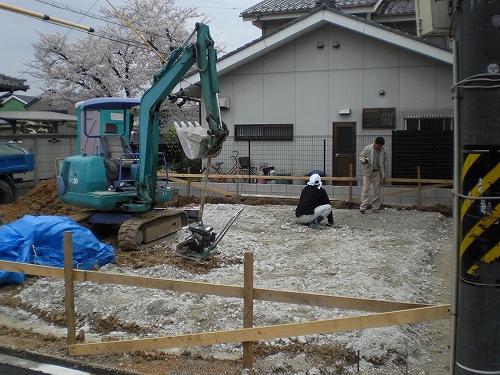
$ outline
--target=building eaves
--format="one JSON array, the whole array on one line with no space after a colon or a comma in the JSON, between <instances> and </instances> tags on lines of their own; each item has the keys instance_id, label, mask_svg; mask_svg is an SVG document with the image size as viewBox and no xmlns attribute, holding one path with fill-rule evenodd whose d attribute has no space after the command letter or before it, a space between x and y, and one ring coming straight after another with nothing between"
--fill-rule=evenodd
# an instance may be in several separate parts
<instances>
[{"instance_id":1,"label":"building eaves","mask_svg":"<svg viewBox=\"0 0 500 375\"><path fill-rule=\"evenodd\" d=\"M0 119L7 121L7 122L19 120L20 121L35 121L58 122L76 122L78 117L70 115L55 112L43 111L0 111Z\"/></svg>"},{"instance_id":2,"label":"building eaves","mask_svg":"<svg viewBox=\"0 0 500 375\"><path fill-rule=\"evenodd\" d=\"M26 105L28 105L37 99L38 98L34 96L24 95L11 95L2 100L2 104L4 104L12 100L17 100L23 104Z\"/></svg>"},{"instance_id":3,"label":"building eaves","mask_svg":"<svg viewBox=\"0 0 500 375\"><path fill-rule=\"evenodd\" d=\"M326 10L357 21L391 33L403 36L406 38L438 48L451 52L451 48L441 45L425 39L384 25L358 16L345 13L341 11L330 8L324 9L318 8L313 11L288 23L268 34L252 41L221 57L218 61L220 61L249 47L261 41L269 38L283 30L290 28L294 25L311 16L312 14Z\"/></svg>"},{"instance_id":4,"label":"building eaves","mask_svg":"<svg viewBox=\"0 0 500 375\"><path fill-rule=\"evenodd\" d=\"M447 64L452 64L452 49L430 41L363 18L330 8L326 9L317 9L288 23L272 32L250 42L226 54L217 60L217 69L218 75L222 75L271 51L295 39L299 35L310 31L324 24L331 24L357 32L372 38L378 39L386 43L395 45L429 57ZM173 93L179 94L188 86L199 84L199 74L197 70L183 77L186 78L174 88Z\"/></svg>"},{"instance_id":5,"label":"building eaves","mask_svg":"<svg viewBox=\"0 0 500 375\"><path fill-rule=\"evenodd\" d=\"M298 13L306 11L313 11L319 7L317 4L318 0L265 0L243 11L240 15L242 17L253 16L257 16L265 14ZM378 0L336 0L336 5L342 9L361 7L373 6L377 4ZM386 0L383 2L394 2L394 0ZM397 0L396 3L401 1L405 2L409 0ZM408 1L412 2L415 0L410 0Z\"/></svg>"},{"instance_id":6,"label":"building eaves","mask_svg":"<svg viewBox=\"0 0 500 375\"><path fill-rule=\"evenodd\" d=\"M2 74L0 74L0 92L11 92L20 90L21 91L27 91L29 88L29 86L24 84L27 81L23 79L18 79Z\"/></svg>"},{"instance_id":7,"label":"building eaves","mask_svg":"<svg viewBox=\"0 0 500 375\"><path fill-rule=\"evenodd\" d=\"M27 95L15 95L16 97L25 102L26 102L27 105L29 105L38 100L38 98L37 96Z\"/></svg>"},{"instance_id":8,"label":"building eaves","mask_svg":"<svg viewBox=\"0 0 500 375\"><path fill-rule=\"evenodd\" d=\"M265 0L243 11L240 16L260 14L263 13L272 13L293 12L297 12L314 9L315 7L316 0Z\"/></svg>"}]
</instances>

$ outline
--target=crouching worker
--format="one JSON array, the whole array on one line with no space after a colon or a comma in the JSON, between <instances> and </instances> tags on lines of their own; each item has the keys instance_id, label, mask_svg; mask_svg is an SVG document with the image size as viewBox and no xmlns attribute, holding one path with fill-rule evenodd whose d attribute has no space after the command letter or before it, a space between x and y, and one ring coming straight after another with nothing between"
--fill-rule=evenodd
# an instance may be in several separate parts
<instances>
[{"instance_id":1,"label":"crouching worker","mask_svg":"<svg viewBox=\"0 0 500 375\"><path fill-rule=\"evenodd\" d=\"M328 195L326 191L322 186L321 177L317 174L312 174L309 181L302 191L298 205L295 211L298 223L307 225L311 228L318 229L324 228L320 224L323 219L328 218L328 223L333 226L334 222L332 209Z\"/></svg>"}]
</instances>

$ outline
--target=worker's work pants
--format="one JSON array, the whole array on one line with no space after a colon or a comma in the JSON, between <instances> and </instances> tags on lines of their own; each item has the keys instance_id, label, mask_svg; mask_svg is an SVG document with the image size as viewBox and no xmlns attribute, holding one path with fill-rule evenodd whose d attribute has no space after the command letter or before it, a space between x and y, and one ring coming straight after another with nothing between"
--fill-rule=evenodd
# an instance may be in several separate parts
<instances>
[{"instance_id":1,"label":"worker's work pants","mask_svg":"<svg viewBox=\"0 0 500 375\"><path fill-rule=\"evenodd\" d=\"M381 184L382 180L381 176L381 172L379 171L374 171L368 176L363 176L363 187L362 191L361 196L360 210L366 210L368 204L369 198L368 192L371 184L373 183L374 194L373 195L372 209L376 210L380 209L381 201Z\"/></svg>"},{"instance_id":2,"label":"worker's work pants","mask_svg":"<svg viewBox=\"0 0 500 375\"><path fill-rule=\"evenodd\" d=\"M332 208L330 204L327 204L316 207L314 211L314 214L306 215L302 215L298 217L297 218L297 222L303 224L308 224L312 222L317 218L321 216L322 218L326 218L332 211Z\"/></svg>"}]
</instances>

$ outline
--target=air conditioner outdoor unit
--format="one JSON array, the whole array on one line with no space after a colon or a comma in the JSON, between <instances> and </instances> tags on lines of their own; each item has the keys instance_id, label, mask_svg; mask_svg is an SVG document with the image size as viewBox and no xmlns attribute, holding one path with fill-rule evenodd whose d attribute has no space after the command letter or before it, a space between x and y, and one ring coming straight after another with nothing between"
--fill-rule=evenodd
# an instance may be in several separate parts
<instances>
[{"instance_id":1,"label":"air conditioner outdoor unit","mask_svg":"<svg viewBox=\"0 0 500 375\"><path fill-rule=\"evenodd\" d=\"M417 36L448 36L452 17L453 1L451 0L415 0L415 4L417 27Z\"/></svg>"}]
</instances>

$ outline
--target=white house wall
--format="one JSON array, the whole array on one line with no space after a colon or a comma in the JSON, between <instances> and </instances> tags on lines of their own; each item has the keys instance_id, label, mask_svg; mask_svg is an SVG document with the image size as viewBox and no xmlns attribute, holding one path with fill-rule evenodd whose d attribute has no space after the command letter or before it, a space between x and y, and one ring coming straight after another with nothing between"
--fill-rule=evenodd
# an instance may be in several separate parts
<instances>
[{"instance_id":1,"label":"white house wall","mask_svg":"<svg viewBox=\"0 0 500 375\"><path fill-rule=\"evenodd\" d=\"M436 113L439 114L445 113L446 114L453 114L452 110L453 106L452 101L452 96L451 89L453 85L452 71L452 67L443 65L439 66L439 64L436 68Z\"/></svg>"},{"instance_id":2,"label":"white house wall","mask_svg":"<svg viewBox=\"0 0 500 375\"><path fill-rule=\"evenodd\" d=\"M350 109L354 112L363 107L363 95L358 94L363 91L363 72L359 70L334 70L329 73L330 101L329 99L329 118L337 118L339 109ZM344 88L341 90L338 88Z\"/></svg>"},{"instance_id":3,"label":"white house wall","mask_svg":"<svg viewBox=\"0 0 500 375\"><path fill-rule=\"evenodd\" d=\"M294 92L297 85L297 77L288 73L276 73L272 74L264 74L263 107L264 118L263 123L294 123L297 117L296 108L299 106L294 99L282 94L284 92Z\"/></svg>"},{"instance_id":4,"label":"white house wall","mask_svg":"<svg viewBox=\"0 0 500 375\"><path fill-rule=\"evenodd\" d=\"M361 126L363 108L396 107L397 129L404 129L404 114L452 114L452 104L450 88L452 84L452 66L386 43L333 25L324 25L220 77L220 95L230 97L231 108L223 113L224 119L233 135L234 124L294 123L294 135L331 135L333 122L357 122L358 135L363 134ZM338 109L351 109L351 115L339 116ZM333 42L341 43L338 49L332 48ZM316 48L319 41L325 45L323 49ZM378 133L390 134L390 128ZM386 95L378 95L381 89Z\"/></svg>"}]
</instances>

